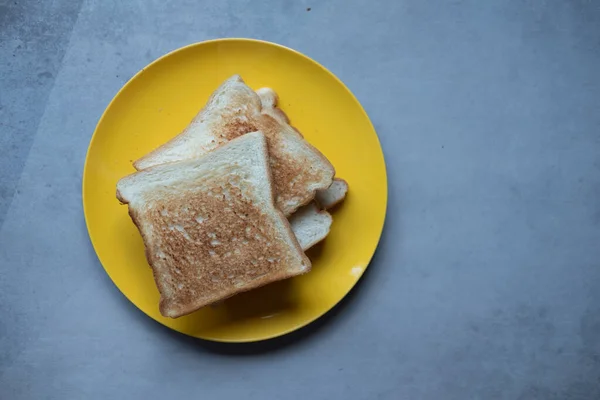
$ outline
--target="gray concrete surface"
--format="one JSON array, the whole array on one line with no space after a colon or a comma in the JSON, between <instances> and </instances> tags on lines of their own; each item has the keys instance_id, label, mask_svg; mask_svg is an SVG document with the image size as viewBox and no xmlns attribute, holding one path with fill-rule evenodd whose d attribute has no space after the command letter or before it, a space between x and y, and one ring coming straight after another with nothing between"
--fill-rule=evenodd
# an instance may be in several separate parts
<instances>
[{"instance_id":1,"label":"gray concrete surface","mask_svg":"<svg viewBox=\"0 0 600 400\"><path fill-rule=\"evenodd\" d=\"M600 399L600 23L600 7L596 1L423 2L419 1L199 1L0 2L0 399L148 399L152 398L403 399ZM149 61L179 46L213 37L265 38L297 49L325 64L353 90L375 123L386 156L389 180L389 211L380 248L362 282L338 308L310 327L277 340L251 345L217 345L177 335L146 318L119 293L102 270L88 241L81 205L80 186L86 147L100 114L122 84Z\"/></svg>"},{"instance_id":2,"label":"gray concrete surface","mask_svg":"<svg viewBox=\"0 0 600 400\"><path fill-rule=\"evenodd\" d=\"M34 137L56 75L58 71L68 43L69 37L79 11L82 1L61 1L50 3L33 0L21 0L17 2L0 1L0 147L2 153L0 160L0 226L3 221L11 201L29 150Z\"/></svg>"}]
</instances>

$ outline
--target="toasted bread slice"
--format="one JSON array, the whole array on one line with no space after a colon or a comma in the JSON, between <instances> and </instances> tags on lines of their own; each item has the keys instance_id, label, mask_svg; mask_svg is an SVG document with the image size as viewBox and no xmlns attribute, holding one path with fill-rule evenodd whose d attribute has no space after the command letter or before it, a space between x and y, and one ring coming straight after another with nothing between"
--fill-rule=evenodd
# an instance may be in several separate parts
<instances>
[{"instance_id":1,"label":"toasted bread slice","mask_svg":"<svg viewBox=\"0 0 600 400\"><path fill-rule=\"evenodd\" d=\"M339 178L335 178L331 186L327 189L323 190L319 190L316 195L315 200L321 207L323 209L328 210L334 207L344 200L348 191L348 185L346 181Z\"/></svg>"},{"instance_id":2,"label":"toasted bread slice","mask_svg":"<svg viewBox=\"0 0 600 400\"><path fill-rule=\"evenodd\" d=\"M325 189L331 185L335 172L330 162L315 148L303 139L301 135L288 124L274 117L268 112L263 113L261 101L258 95L244 83L240 76L235 75L224 82L212 95L205 106L184 131L170 141L135 162L134 167L140 170L156 165L198 157L246 133L259 130L266 134L274 187L276 206L287 216L313 199L317 190Z\"/></svg>"},{"instance_id":3,"label":"toasted bread slice","mask_svg":"<svg viewBox=\"0 0 600 400\"><path fill-rule=\"evenodd\" d=\"M266 139L262 133L254 132L240 137L201 157L185 161L160 165L129 175L117 183L117 199L129 205L129 214L143 237L148 261L152 268L161 297L159 308L162 315L174 318L190 313L204 306L271 282L309 272L311 264L301 249L282 213L274 205Z\"/></svg>"},{"instance_id":4,"label":"toasted bread slice","mask_svg":"<svg viewBox=\"0 0 600 400\"><path fill-rule=\"evenodd\" d=\"M321 207L326 210L331 208L343 201L348 191L348 185L346 181L339 178L335 178L332 184L329 188L317 191L315 198ZM262 112L269 115L280 123L289 125L290 121L288 117L278 106L279 99L277 94L273 89L266 87L257 90L256 92L261 102L262 108Z\"/></svg>"},{"instance_id":5,"label":"toasted bread slice","mask_svg":"<svg viewBox=\"0 0 600 400\"><path fill-rule=\"evenodd\" d=\"M307 205L302 207L293 214L289 219L292 230L298 241L302 249L306 250L323 240L329 234L332 222L332 216L326 211L321 211L315 202L312 202Z\"/></svg>"}]
</instances>

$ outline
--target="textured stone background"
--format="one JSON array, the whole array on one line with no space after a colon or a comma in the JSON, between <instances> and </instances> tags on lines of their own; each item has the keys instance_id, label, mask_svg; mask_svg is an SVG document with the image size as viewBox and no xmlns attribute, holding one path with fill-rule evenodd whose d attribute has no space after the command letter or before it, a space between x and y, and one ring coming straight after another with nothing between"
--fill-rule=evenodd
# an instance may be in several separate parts
<instances>
[{"instance_id":1,"label":"textured stone background","mask_svg":"<svg viewBox=\"0 0 600 400\"><path fill-rule=\"evenodd\" d=\"M0 1L0 399L208 398L301 399L599 399L600 391L600 5L593 1L552 2L548 1L291 1ZM228 347L195 340L173 333L146 318L117 291L99 265L88 239L81 208L80 186L84 156L96 122L113 95L133 74L155 58L182 45L218 37L254 37L288 45L318 60L340 77L360 99L376 127L385 152L389 179L389 212L380 249L360 285L334 312L306 329L272 342Z\"/></svg>"}]
</instances>

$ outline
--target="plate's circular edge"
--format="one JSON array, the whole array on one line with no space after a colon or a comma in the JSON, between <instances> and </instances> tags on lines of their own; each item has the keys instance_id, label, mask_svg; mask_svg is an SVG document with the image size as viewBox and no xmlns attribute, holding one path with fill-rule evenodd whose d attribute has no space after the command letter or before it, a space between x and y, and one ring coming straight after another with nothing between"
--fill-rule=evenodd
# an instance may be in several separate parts
<instances>
[{"instance_id":1,"label":"plate's circular edge","mask_svg":"<svg viewBox=\"0 0 600 400\"><path fill-rule=\"evenodd\" d=\"M306 327L337 306L359 282L373 258L381 240L387 214L388 192L387 167L382 146L376 131L368 115L354 94L339 78L320 63L298 51L283 45L259 39L245 38L218 38L194 43L178 48L167 53L148 64L139 71L122 86L113 97L102 114L95 127L86 152L82 177L82 202L84 217L89 238L97 258L106 273L117 288L136 308L161 325L181 334L203 340L224 343L248 343L264 341L276 338ZM163 323L149 314L132 301L129 297L117 284L100 259L89 225L85 191L89 152L93 144L99 127L116 100L123 91L149 67L174 54L185 50L189 48L214 43L227 42L240 41L259 43L284 49L293 53L315 64L340 84L358 106L374 133L382 156L384 171L384 188L385 192L383 216L379 230L379 234L366 264L358 276L356 280L340 298L328 308L314 317L290 328L272 335L267 335L256 338L230 340L206 336L197 336L177 330Z\"/></svg>"}]
</instances>

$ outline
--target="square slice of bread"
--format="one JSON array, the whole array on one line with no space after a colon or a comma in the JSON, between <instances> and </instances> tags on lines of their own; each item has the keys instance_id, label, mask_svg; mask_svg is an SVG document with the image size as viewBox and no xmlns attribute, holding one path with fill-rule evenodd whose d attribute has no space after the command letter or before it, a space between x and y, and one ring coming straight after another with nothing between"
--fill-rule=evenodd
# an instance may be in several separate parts
<instances>
[{"instance_id":1,"label":"square slice of bread","mask_svg":"<svg viewBox=\"0 0 600 400\"><path fill-rule=\"evenodd\" d=\"M317 190L328 188L331 184L335 173L334 168L324 155L311 145L286 121L273 116L273 112L268 111L264 112L260 96L246 85L239 75L234 75L223 83L211 96L205 106L182 132L170 141L134 162L134 167L139 170L161 164L195 158L213 150L235 138L253 131L262 131L267 137L269 157L273 180L276 206L287 216L313 199Z\"/></svg>"},{"instance_id":2,"label":"square slice of bread","mask_svg":"<svg viewBox=\"0 0 600 400\"><path fill-rule=\"evenodd\" d=\"M160 165L129 175L117 183L117 199L129 205L129 214L143 237L148 261L152 268L157 286L161 295L159 308L163 315L174 318L188 314L204 306L269 283L308 272L311 266L291 230L288 222L274 204L266 140L262 132L254 132L232 140L204 156L185 161Z\"/></svg>"}]
</instances>

